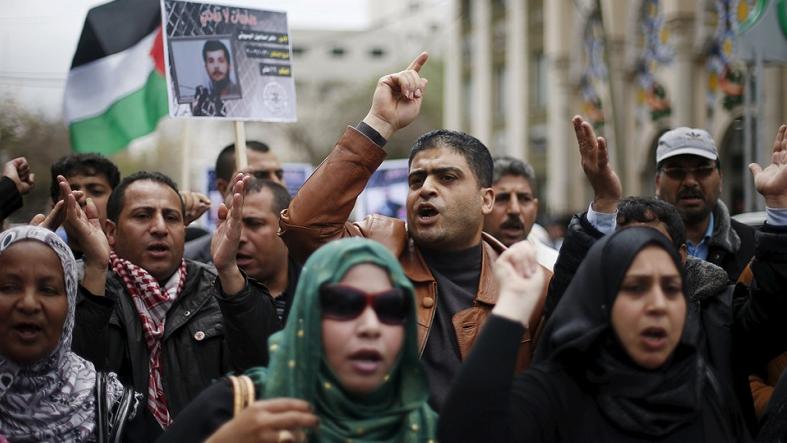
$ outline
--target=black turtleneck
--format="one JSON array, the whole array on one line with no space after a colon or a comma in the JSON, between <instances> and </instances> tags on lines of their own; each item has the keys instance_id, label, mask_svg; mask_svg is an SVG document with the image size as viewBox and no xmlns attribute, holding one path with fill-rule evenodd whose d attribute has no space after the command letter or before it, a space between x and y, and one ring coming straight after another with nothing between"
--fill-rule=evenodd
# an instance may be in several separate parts
<instances>
[{"instance_id":1,"label":"black turtleneck","mask_svg":"<svg viewBox=\"0 0 787 443\"><path fill-rule=\"evenodd\" d=\"M482 243L465 250L448 252L422 249L421 253L437 283L437 308L422 357L422 362L429 380L431 394L429 403L438 413L461 364L461 358L452 319L456 313L473 306L473 301L477 293L481 273Z\"/></svg>"}]
</instances>

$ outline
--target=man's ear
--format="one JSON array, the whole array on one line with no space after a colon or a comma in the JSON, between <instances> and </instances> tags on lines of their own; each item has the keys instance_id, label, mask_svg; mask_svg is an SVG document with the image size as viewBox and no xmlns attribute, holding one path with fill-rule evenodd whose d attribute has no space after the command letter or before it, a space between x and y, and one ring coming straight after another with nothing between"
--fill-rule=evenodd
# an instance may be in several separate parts
<instances>
[{"instance_id":1,"label":"man's ear","mask_svg":"<svg viewBox=\"0 0 787 443\"><path fill-rule=\"evenodd\" d=\"M684 242L679 249L679 255L681 260L681 264L685 266L688 256L688 249L686 244Z\"/></svg>"},{"instance_id":2,"label":"man's ear","mask_svg":"<svg viewBox=\"0 0 787 443\"><path fill-rule=\"evenodd\" d=\"M660 178L661 174L660 171L657 171L655 175L655 193L656 197L660 197Z\"/></svg>"},{"instance_id":3,"label":"man's ear","mask_svg":"<svg viewBox=\"0 0 787 443\"><path fill-rule=\"evenodd\" d=\"M481 188L482 210L482 214L486 215L491 213L494 207L495 199L495 192L493 188L489 187L490 188Z\"/></svg>"},{"instance_id":4,"label":"man's ear","mask_svg":"<svg viewBox=\"0 0 787 443\"><path fill-rule=\"evenodd\" d=\"M532 205L533 204L534 205L535 217L539 216L538 215L539 209L539 199L534 197Z\"/></svg>"},{"instance_id":5,"label":"man's ear","mask_svg":"<svg viewBox=\"0 0 787 443\"><path fill-rule=\"evenodd\" d=\"M115 223L111 220L107 219L104 225L104 231L106 235L109 245L114 248L116 241L117 227Z\"/></svg>"}]
</instances>

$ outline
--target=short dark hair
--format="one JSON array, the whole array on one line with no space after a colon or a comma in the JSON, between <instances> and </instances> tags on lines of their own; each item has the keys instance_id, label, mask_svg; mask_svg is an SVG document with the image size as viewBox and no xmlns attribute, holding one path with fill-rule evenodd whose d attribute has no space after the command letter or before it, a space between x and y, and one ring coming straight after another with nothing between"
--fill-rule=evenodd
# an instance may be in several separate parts
<instances>
[{"instance_id":1,"label":"short dark hair","mask_svg":"<svg viewBox=\"0 0 787 443\"><path fill-rule=\"evenodd\" d=\"M219 50L223 50L225 54L225 57L228 63L231 63L230 55L228 49L221 41L217 40L207 40L204 45L202 50L203 62L207 62L207 52L215 51Z\"/></svg>"},{"instance_id":2,"label":"short dark hair","mask_svg":"<svg viewBox=\"0 0 787 443\"><path fill-rule=\"evenodd\" d=\"M59 187L56 176L61 175L67 178L75 175L94 176L104 176L112 189L116 187L120 180L120 173L116 165L111 161L102 155L94 153L83 153L67 155L54 162L50 169L51 173L50 194L53 203L58 201L60 197Z\"/></svg>"},{"instance_id":3,"label":"short dark hair","mask_svg":"<svg viewBox=\"0 0 787 443\"><path fill-rule=\"evenodd\" d=\"M492 183L497 183L503 176L507 176L521 177L528 181L533 193L535 194L535 186L536 176L533 167L529 164L519 159L508 156L498 156L493 158L494 164Z\"/></svg>"},{"instance_id":4,"label":"short dark hair","mask_svg":"<svg viewBox=\"0 0 787 443\"><path fill-rule=\"evenodd\" d=\"M273 196L273 204L272 211L276 213L278 218L282 210L286 209L289 205L291 200L291 196L286 188L280 184L271 180L252 177L245 189L244 194L247 195L260 192L264 189L269 189Z\"/></svg>"},{"instance_id":5,"label":"short dark hair","mask_svg":"<svg viewBox=\"0 0 787 443\"><path fill-rule=\"evenodd\" d=\"M667 231L672 238L673 245L679 250L686 240L685 226L677 209L669 203L654 198L636 197L628 197L621 200L618 204L617 225L622 226L632 222L648 223L657 221L663 223L666 227Z\"/></svg>"},{"instance_id":6,"label":"short dark hair","mask_svg":"<svg viewBox=\"0 0 787 443\"><path fill-rule=\"evenodd\" d=\"M408 162L408 167L411 166L413 160L416 155L423 151L443 146L447 147L461 154L465 159L475 175L480 187L492 187L493 161L488 149L481 141L470 135L462 132L442 129L429 132L418 138L411 149Z\"/></svg>"},{"instance_id":7,"label":"short dark hair","mask_svg":"<svg viewBox=\"0 0 787 443\"><path fill-rule=\"evenodd\" d=\"M235 144L233 143L223 148L217 157L215 167L215 173L216 179L223 179L228 181L232 178L232 174L235 169ZM271 151L268 145L259 141L247 141L246 144L247 150L250 150L263 153L267 153Z\"/></svg>"},{"instance_id":8,"label":"short dark hair","mask_svg":"<svg viewBox=\"0 0 787 443\"><path fill-rule=\"evenodd\" d=\"M185 206L177 185L171 178L159 172L139 171L123 179L117 187L115 187L107 202L107 219L117 223L125 202L125 192L128 186L137 181L147 180L165 185L172 189L176 194L180 202L181 214L185 216Z\"/></svg>"}]
</instances>

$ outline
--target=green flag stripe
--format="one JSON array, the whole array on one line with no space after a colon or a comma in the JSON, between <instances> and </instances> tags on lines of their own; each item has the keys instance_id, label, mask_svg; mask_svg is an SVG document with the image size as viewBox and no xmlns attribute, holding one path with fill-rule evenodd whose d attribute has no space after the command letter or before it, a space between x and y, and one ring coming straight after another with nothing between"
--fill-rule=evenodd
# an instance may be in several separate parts
<instances>
[{"instance_id":1,"label":"green flag stripe","mask_svg":"<svg viewBox=\"0 0 787 443\"><path fill-rule=\"evenodd\" d=\"M124 149L133 140L148 134L154 131L159 120L168 113L168 103L166 81L157 71L152 70L143 88L120 99L109 107L106 112L98 116L74 122L70 126L70 134L72 149L77 152L96 152L105 155L112 155Z\"/></svg>"}]
</instances>

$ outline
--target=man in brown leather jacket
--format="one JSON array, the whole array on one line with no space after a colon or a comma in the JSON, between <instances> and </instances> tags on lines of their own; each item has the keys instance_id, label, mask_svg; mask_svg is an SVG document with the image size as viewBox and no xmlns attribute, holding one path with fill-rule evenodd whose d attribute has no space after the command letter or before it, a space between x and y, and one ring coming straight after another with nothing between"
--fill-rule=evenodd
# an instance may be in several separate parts
<instances>
[{"instance_id":1,"label":"man in brown leather jacket","mask_svg":"<svg viewBox=\"0 0 787 443\"><path fill-rule=\"evenodd\" d=\"M466 134L445 130L433 131L420 137L411 150L406 222L374 214L355 224L347 221L358 197L372 174L386 157L383 146L395 131L408 125L418 116L427 82L418 72L429 56L422 52L405 71L384 76L378 81L369 113L357 127L348 127L331 153L304 185L280 218L280 234L297 260L303 261L320 246L334 239L349 236L361 236L381 242L397 257L416 289L419 346L421 358L430 381L433 406L438 410L459 367L467 355L498 296L497 285L493 275L494 261L506 247L482 231L484 216L492 210L494 203L492 184L492 158L483 143ZM529 363L531 351L530 330L522 340L518 366L521 370Z\"/></svg>"}]
</instances>

